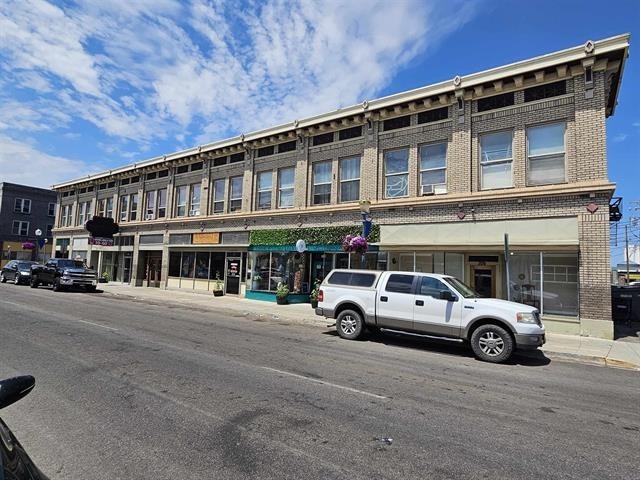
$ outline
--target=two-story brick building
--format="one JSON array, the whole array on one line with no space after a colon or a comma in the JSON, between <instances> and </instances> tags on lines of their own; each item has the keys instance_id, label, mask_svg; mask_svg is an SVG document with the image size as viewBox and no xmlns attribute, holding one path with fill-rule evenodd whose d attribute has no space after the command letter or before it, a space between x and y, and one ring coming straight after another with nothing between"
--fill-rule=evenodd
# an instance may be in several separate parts
<instances>
[{"instance_id":1,"label":"two-story brick building","mask_svg":"<svg viewBox=\"0 0 640 480\"><path fill-rule=\"evenodd\" d=\"M0 267L4 265L11 260L41 260L51 252L52 232L54 225L54 219L57 193L51 190L5 182L1 182L0 187ZM40 238L36 234L39 230L41 234ZM39 249L39 243L43 243L43 247ZM35 248L22 248L27 246Z\"/></svg>"},{"instance_id":2,"label":"two-story brick building","mask_svg":"<svg viewBox=\"0 0 640 480\"><path fill-rule=\"evenodd\" d=\"M55 186L59 197L56 249L85 257L113 279L148 286L209 290L217 277L224 281L226 293L271 300L278 282L286 282L302 299L314 282L335 267L361 267L448 273L459 277L482 293L538 306L550 330L606 337L612 337L609 266L609 202L615 187L607 177L605 119L614 113L630 36L621 35L478 73L472 74L274 127L201 146ZM359 232L362 204L367 204L375 226L370 251L365 256L344 254L339 243L345 234ZM122 230L113 247L90 245L84 223L91 215L112 216ZM296 252L296 239L306 241L305 252ZM510 243L505 257L505 233Z\"/></svg>"}]
</instances>

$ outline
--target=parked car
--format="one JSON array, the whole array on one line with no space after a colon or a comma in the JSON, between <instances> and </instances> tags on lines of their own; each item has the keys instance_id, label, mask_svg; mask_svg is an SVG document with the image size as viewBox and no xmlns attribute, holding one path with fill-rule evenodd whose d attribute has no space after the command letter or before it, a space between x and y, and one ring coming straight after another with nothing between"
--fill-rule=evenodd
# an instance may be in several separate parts
<instances>
[{"instance_id":1,"label":"parked car","mask_svg":"<svg viewBox=\"0 0 640 480\"><path fill-rule=\"evenodd\" d=\"M633 287L640 287L640 281L633 281L629 283L628 286Z\"/></svg>"},{"instance_id":2,"label":"parked car","mask_svg":"<svg viewBox=\"0 0 640 480\"><path fill-rule=\"evenodd\" d=\"M48 477L43 474L35 465L25 450L4 421L0 417L0 479L31 480L48 480ZM35 385L35 379L31 376L20 376L0 381L0 410L16 402L31 392Z\"/></svg>"},{"instance_id":3,"label":"parked car","mask_svg":"<svg viewBox=\"0 0 640 480\"><path fill-rule=\"evenodd\" d=\"M0 282L5 283L8 281L13 281L16 285L21 284L29 284L31 277L31 267L38 264L36 263L38 262L18 260L12 260L3 267L0 272Z\"/></svg>"},{"instance_id":4,"label":"parked car","mask_svg":"<svg viewBox=\"0 0 640 480\"><path fill-rule=\"evenodd\" d=\"M95 291L98 280L96 271L86 267L83 261L79 260L52 258L43 265L37 265L32 268L32 273L30 287L35 288L41 285L51 285L54 291L58 291L65 290L73 286L81 287L90 292Z\"/></svg>"},{"instance_id":5,"label":"parked car","mask_svg":"<svg viewBox=\"0 0 640 480\"><path fill-rule=\"evenodd\" d=\"M506 361L516 349L535 349L545 343L545 329L540 319L539 311L531 306L493 298L481 298L469 287L455 277L444 275L409 272L399 272L337 269L331 272L321 283L316 314L335 319L338 333L344 339L359 339L367 328L374 330L381 329L467 342L478 359L494 363Z\"/></svg>"}]
</instances>

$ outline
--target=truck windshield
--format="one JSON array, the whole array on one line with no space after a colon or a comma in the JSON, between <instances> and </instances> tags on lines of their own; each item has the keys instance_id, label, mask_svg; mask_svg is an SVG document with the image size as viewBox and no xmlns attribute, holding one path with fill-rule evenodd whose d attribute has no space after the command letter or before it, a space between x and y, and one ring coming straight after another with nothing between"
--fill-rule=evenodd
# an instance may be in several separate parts
<instances>
[{"instance_id":1,"label":"truck windshield","mask_svg":"<svg viewBox=\"0 0 640 480\"><path fill-rule=\"evenodd\" d=\"M74 260L68 259L70 260L62 260L58 261L58 266L61 268L84 268L84 263L81 261Z\"/></svg>"},{"instance_id":2,"label":"truck windshield","mask_svg":"<svg viewBox=\"0 0 640 480\"><path fill-rule=\"evenodd\" d=\"M458 279L454 277L444 277L444 280L448 283L459 293L465 298L476 298L481 296L471 288Z\"/></svg>"}]
</instances>

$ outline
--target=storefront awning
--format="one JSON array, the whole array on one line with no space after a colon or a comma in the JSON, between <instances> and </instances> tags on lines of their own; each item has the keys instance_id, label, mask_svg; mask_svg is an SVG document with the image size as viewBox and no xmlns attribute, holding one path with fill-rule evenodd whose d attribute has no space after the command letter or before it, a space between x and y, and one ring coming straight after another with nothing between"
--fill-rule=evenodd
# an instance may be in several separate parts
<instances>
[{"instance_id":1,"label":"storefront awning","mask_svg":"<svg viewBox=\"0 0 640 480\"><path fill-rule=\"evenodd\" d=\"M579 242L578 222L576 217L563 218L511 220L429 224L381 225L380 244L380 249L406 247L483 246L503 246L505 233L509 234L509 242L511 246L577 246Z\"/></svg>"}]
</instances>

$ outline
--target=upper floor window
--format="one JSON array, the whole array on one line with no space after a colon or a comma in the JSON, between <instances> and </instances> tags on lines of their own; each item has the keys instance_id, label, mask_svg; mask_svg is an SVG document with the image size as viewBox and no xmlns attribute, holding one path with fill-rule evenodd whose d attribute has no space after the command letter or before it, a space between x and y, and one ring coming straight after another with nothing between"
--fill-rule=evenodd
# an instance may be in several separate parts
<instances>
[{"instance_id":1,"label":"upper floor window","mask_svg":"<svg viewBox=\"0 0 640 480\"><path fill-rule=\"evenodd\" d=\"M225 187L225 179L218 179L214 181L213 188L213 213L224 213Z\"/></svg>"},{"instance_id":2,"label":"upper floor window","mask_svg":"<svg viewBox=\"0 0 640 480\"><path fill-rule=\"evenodd\" d=\"M70 226L72 218L72 205L63 205L61 208L61 214L60 225L61 227L65 227Z\"/></svg>"},{"instance_id":3,"label":"upper floor window","mask_svg":"<svg viewBox=\"0 0 640 480\"><path fill-rule=\"evenodd\" d=\"M78 218L77 225L83 226L91 217L92 201L86 201L78 203Z\"/></svg>"},{"instance_id":4,"label":"upper floor window","mask_svg":"<svg viewBox=\"0 0 640 480\"><path fill-rule=\"evenodd\" d=\"M297 143L295 139L291 141L279 144L278 145L278 153L283 153L293 151L297 150L296 149Z\"/></svg>"},{"instance_id":5,"label":"upper floor window","mask_svg":"<svg viewBox=\"0 0 640 480\"><path fill-rule=\"evenodd\" d=\"M332 161L325 161L317 162L313 164L313 205L329 204L331 201L332 166Z\"/></svg>"},{"instance_id":6,"label":"upper floor window","mask_svg":"<svg viewBox=\"0 0 640 480\"><path fill-rule=\"evenodd\" d=\"M167 189L158 189L160 190L147 191L145 201L145 220L153 220L159 218L164 218L166 215L166 209Z\"/></svg>"},{"instance_id":7,"label":"upper floor window","mask_svg":"<svg viewBox=\"0 0 640 480\"><path fill-rule=\"evenodd\" d=\"M503 94L491 96L492 97L481 98L477 100L477 111L481 112L501 108L514 105L515 99L514 92L509 92Z\"/></svg>"},{"instance_id":8,"label":"upper floor window","mask_svg":"<svg viewBox=\"0 0 640 480\"><path fill-rule=\"evenodd\" d=\"M565 134L566 126L564 122L559 123L536 126L527 129L528 162L527 177L527 184L534 185L561 183L566 181L565 172Z\"/></svg>"},{"instance_id":9,"label":"upper floor window","mask_svg":"<svg viewBox=\"0 0 640 480\"><path fill-rule=\"evenodd\" d=\"M29 232L29 222L23 221L13 221L12 230L12 234L15 235L24 236L28 236Z\"/></svg>"},{"instance_id":10,"label":"upper floor window","mask_svg":"<svg viewBox=\"0 0 640 480\"><path fill-rule=\"evenodd\" d=\"M130 205L129 220L132 221L136 221L137 219L138 205L138 194L135 193L130 195Z\"/></svg>"},{"instance_id":11,"label":"upper floor window","mask_svg":"<svg viewBox=\"0 0 640 480\"><path fill-rule=\"evenodd\" d=\"M294 195L295 167L292 167L280 169L278 172L278 208L284 208L293 207Z\"/></svg>"},{"instance_id":12,"label":"upper floor window","mask_svg":"<svg viewBox=\"0 0 640 480\"><path fill-rule=\"evenodd\" d=\"M503 131L480 136L481 189L487 189L503 188L512 186L512 131Z\"/></svg>"},{"instance_id":13,"label":"upper floor window","mask_svg":"<svg viewBox=\"0 0 640 480\"><path fill-rule=\"evenodd\" d=\"M341 141L361 137L363 128L361 125L341 130L338 132L339 140Z\"/></svg>"},{"instance_id":14,"label":"upper floor window","mask_svg":"<svg viewBox=\"0 0 640 480\"><path fill-rule=\"evenodd\" d=\"M16 198L15 200L14 211L17 212L27 214L31 213L31 200L29 199Z\"/></svg>"},{"instance_id":15,"label":"upper floor window","mask_svg":"<svg viewBox=\"0 0 640 480\"><path fill-rule=\"evenodd\" d=\"M103 199L99 199L98 202L97 215L102 217L113 218L113 197L108 197Z\"/></svg>"},{"instance_id":16,"label":"upper floor window","mask_svg":"<svg viewBox=\"0 0 640 480\"><path fill-rule=\"evenodd\" d=\"M340 189L339 193L340 197L340 202L351 202L359 200L360 192L360 156L352 157L340 159L339 164Z\"/></svg>"},{"instance_id":17,"label":"upper floor window","mask_svg":"<svg viewBox=\"0 0 640 480\"><path fill-rule=\"evenodd\" d=\"M271 205L273 182L273 172L271 170L258 173L257 190L257 201L256 205L257 209L270 209Z\"/></svg>"},{"instance_id":18,"label":"upper floor window","mask_svg":"<svg viewBox=\"0 0 640 480\"><path fill-rule=\"evenodd\" d=\"M201 183L195 183L197 184L185 185L176 187L176 207L175 211L177 217L188 216L196 216L200 215L201 191Z\"/></svg>"},{"instance_id":19,"label":"upper floor window","mask_svg":"<svg viewBox=\"0 0 640 480\"><path fill-rule=\"evenodd\" d=\"M442 107L440 108L424 111L419 113L417 119L417 123L420 124L433 122L448 119L448 107Z\"/></svg>"},{"instance_id":20,"label":"upper floor window","mask_svg":"<svg viewBox=\"0 0 640 480\"><path fill-rule=\"evenodd\" d=\"M328 133L327 133L316 135L312 137L312 146L316 146L331 143L334 141L334 132L330 132Z\"/></svg>"},{"instance_id":21,"label":"upper floor window","mask_svg":"<svg viewBox=\"0 0 640 480\"><path fill-rule=\"evenodd\" d=\"M442 185L446 187L446 165L447 143L438 143L440 144L425 145L421 146L419 151L420 159L420 176L421 194L427 190L432 189L437 185Z\"/></svg>"},{"instance_id":22,"label":"upper floor window","mask_svg":"<svg viewBox=\"0 0 640 480\"><path fill-rule=\"evenodd\" d=\"M274 144L269 146L263 147L258 149L257 152L257 157L261 157L273 155L275 154L275 148Z\"/></svg>"},{"instance_id":23,"label":"upper floor window","mask_svg":"<svg viewBox=\"0 0 640 480\"><path fill-rule=\"evenodd\" d=\"M48 203L48 216L54 217L55 215L55 210L56 204L54 203Z\"/></svg>"},{"instance_id":24,"label":"upper floor window","mask_svg":"<svg viewBox=\"0 0 640 480\"><path fill-rule=\"evenodd\" d=\"M229 211L232 212L238 211L242 209L243 182L243 178L244 177L240 176L230 178L230 190Z\"/></svg>"},{"instance_id":25,"label":"upper floor window","mask_svg":"<svg viewBox=\"0 0 640 480\"><path fill-rule=\"evenodd\" d=\"M120 222L133 221L137 220L138 204L138 193L127 195L122 195L120 198L120 209L119 220Z\"/></svg>"},{"instance_id":26,"label":"upper floor window","mask_svg":"<svg viewBox=\"0 0 640 480\"><path fill-rule=\"evenodd\" d=\"M409 151L408 148L388 151L384 153L385 190L385 198L393 198L404 197L408 195L408 187L409 169L408 165Z\"/></svg>"},{"instance_id":27,"label":"upper floor window","mask_svg":"<svg viewBox=\"0 0 640 480\"><path fill-rule=\"evenodd\" d=\"M383 121L383 131L387 131L401 128L410 127L410 121L411 115L405 115L407 116L398 117Z\"/></svg>"},{"instance_id":28,"label":"upper floor window","mask_svg":"<svg viewBox=\"0 0 640 480\"><path fill-rule=\"evenodd\" d=\"M562 81L531 87L524 90L524 101L527 102L558 96L566 94L566 81L562 80Z\"/></svg>"}]
</instances>

